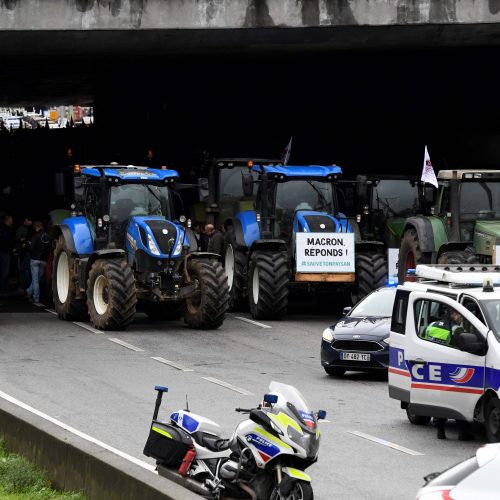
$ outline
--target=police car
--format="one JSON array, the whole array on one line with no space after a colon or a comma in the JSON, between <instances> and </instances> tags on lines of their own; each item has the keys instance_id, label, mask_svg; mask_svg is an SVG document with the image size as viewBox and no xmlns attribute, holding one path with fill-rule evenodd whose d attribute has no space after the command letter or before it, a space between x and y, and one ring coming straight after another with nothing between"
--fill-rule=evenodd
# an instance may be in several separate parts
<instances>
[{"instance_id":1,"label":"police car","mask_svg":"<svg viewBox=\"0 0 500 500\"><path fill-rule=\"evenodd\" d=\"M418 265L416 271L417 281L398 285L391 323L389 371L389 396L401 401L401 407L406 410L410 422L417 424L427 424L431 417L438 417L480 422L484 424L488 440L493 443L500 440L500 266L490 265ZM440 333L436 336L436 324Z\"/></svg>"}]
</instances>

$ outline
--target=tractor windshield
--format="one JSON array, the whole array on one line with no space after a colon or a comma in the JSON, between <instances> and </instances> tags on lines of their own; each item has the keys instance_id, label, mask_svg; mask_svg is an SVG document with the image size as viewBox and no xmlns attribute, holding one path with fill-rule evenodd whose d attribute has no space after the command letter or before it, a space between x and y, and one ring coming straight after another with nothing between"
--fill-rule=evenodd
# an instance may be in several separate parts
<instances>
[{"instance_id":1,"label":"tractor windshield","mask_svg":"<svg viewBox=\"0 0 500 500\"><path fill-rule=\"evenodd\" d=\"M381 179L373 190L372 206L376 209L381 210L389 217L407 217L419 212L419 202L418 185L416 182L402 179Z\"/></svg>"},{"instance_id":2,"label":"tractor windshield","mask_svg":"<svg viewBox=\"0 0 500 500\"><path fill-rule=\"evenodd\" d=\"M168 186L162 186L143 184L125 184L111 187L110 210L110 216L112 225L116 227L121 227L125 225L132 216L163 216L167 219L172 219L171 215L170 192Z\"/></svg>"},{"instance_id":3,"label":"tractor windshield","mask_svg":"<svg viewBox=\"0 0 500 500\"><path fill-rule=\"evenodd\" d=\"M483 218L500 218L500 182L476 182L462 182L460 190L460 200L461 214L464 220L470 219L471 220L478 217Z\"/></svg>"},{"instance_id":4,"label":"tractor windshield","mask_svg":"<svg viewBox=\"0 0 500 500\"><path fill-rule=\"evenodd\" d=\"M323 182L312 180L291 180L281 183L276 183L275 210L275 235L279 237L291 234L291 229L295 212L299 210L308 210L328 213L333 214L335 210L332 184L328 182Z\"/></svg>"},{"instance_id":5,"label":"tractor windshield","mask_svg":"<svg viewBox=\"0 0 500 500\"><path fill-rule=\"evenodd\" d=\"M254 210L254 201L250 198L245 198L242 186L242 174L249 172L248 167L235 167L233 168L224 168L220 169L219 199L220 219L222 222L231 217L236 213L241 211Z\"/></svg>"}]
</instances>

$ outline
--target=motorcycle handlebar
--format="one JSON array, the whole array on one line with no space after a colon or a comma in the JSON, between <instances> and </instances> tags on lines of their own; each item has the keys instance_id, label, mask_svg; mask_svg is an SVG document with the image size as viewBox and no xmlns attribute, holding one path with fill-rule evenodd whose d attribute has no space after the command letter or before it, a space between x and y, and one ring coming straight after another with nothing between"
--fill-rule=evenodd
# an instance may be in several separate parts
<instances>
[{"instance_id":1,"label":"motorcycle handlebar","mask_svg":"<svg viewBox=\"0 0 500 500\"><path fill-rule=\"evenodd\" d=\"M249 413L253 410L251 409L239 408L235 408L235 410L236 412Z\"/></svg>"}]
</instances>

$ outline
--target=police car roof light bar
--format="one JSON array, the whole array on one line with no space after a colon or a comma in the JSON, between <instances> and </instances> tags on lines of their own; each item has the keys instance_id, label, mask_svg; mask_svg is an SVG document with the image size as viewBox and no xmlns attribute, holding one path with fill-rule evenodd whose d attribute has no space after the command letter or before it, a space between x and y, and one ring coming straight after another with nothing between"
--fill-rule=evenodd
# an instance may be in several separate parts
<instances>
[{"instance_id":1,"label":"police car roof light bar","mask_svg":"<svg viewBox=\"0 0 500 500\"><path fill-rule=\"evenodd\" d=\"M500 285L500 266L496 265L456 265L447 264L443 265L418 265L416 271L418 278L429 279L459 285L482 286L487 277L491 287L493 284Z\"/></svg>"}]
</instances>

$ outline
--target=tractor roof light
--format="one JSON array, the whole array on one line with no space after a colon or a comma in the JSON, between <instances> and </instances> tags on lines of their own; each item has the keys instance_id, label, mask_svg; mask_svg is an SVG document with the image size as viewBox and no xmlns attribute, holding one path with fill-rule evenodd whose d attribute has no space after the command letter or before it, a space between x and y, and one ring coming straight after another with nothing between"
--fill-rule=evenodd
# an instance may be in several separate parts
<instances>
[{"instance_id":1,"label":"tractor roof light","mask_svg":"<svg viewBox=\"0 0 500 500\"><path fill-rule=\"evenodd\" d=\"M253 161L249 161L248 160L247 165L248 168L252 168L254 166L254 162Z\"/></svg>"},{"instance_id":2,"label":"tractor roof light","mask_svg":"<svg viewBox=\"0 0 500 500\"><path fill-rule=\"evenodd\" d=\"M168 169L166 165L162 165L161 168L161 170L167 170Z\"/></svg>"},{"instance_id":3,"label":"tractor roof light","mask_svg":"<svg viewBox=\"0 0 500 500\"><path fill-rule=\"evenodd\" d=\"M76 174L80 174L81 172L81 166L77 164L75 164L73 170L74 173Z\"/></svg>"}]
</instances>

